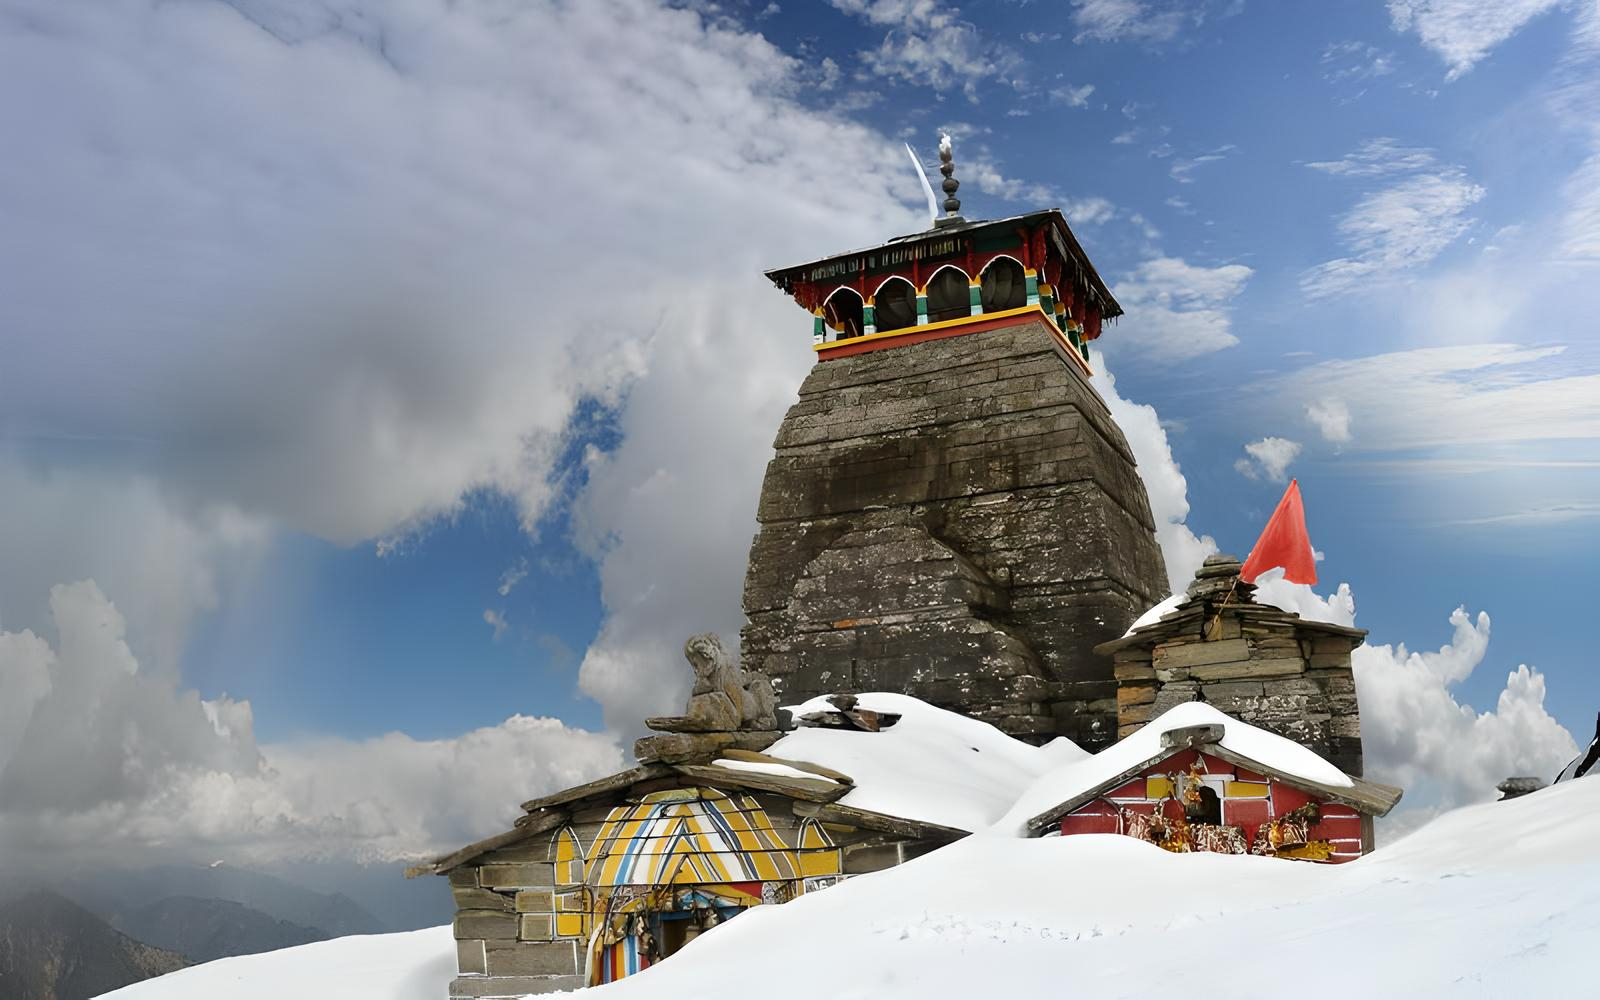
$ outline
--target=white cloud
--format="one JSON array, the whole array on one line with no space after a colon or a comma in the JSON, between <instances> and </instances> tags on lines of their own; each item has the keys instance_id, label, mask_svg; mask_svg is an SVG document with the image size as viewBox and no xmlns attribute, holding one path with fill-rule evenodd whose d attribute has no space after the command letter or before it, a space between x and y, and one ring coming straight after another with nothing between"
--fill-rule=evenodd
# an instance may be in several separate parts
<instances>
[{"instance_id":1,"label":"white cloud","mask_svg":"<svg viewBox=\"0 0 1600 1000\"><path fill-rule=\"evenodd\" d=\"M1279 437L1268 436L1243 446L1247 456L1236 461L1234 466L1237 471L1251 479L1264 479L1275 482L1285 482L1287 468L1301 452L1303 446L1298 442Z\"/></svg>"},{"instance_id":2,"label":"white cloud","mask_svg":"<svg viewBox=\"0 0 1600 1000\"><path fill-rule=\"evenodd\" d=\"M492 627L492 639L496 641L502 638L510 626L502 613L495 609L485 609L482 614L483 621Z\"/></svg>"},{"instance_id":3,"label":"white cloud","mask_svg":"<svg viewBox=\"0 0 1600 1000\"><path fill-rule=\"evenodd\" d=\"M1099 197L1088 197L1068 200L1061 208L1070 224L1077 226L1088 226L1099 225L1111 220L1116 212L1115 206L1106 199Z\"/></svg>"},{"instance_id":4,"label":"white cloud","mask_svg":"<svg viewBox=\"0 0 1600 1000\"><path fill-rule=\"evenodd\" d=\"M1106 42L1123 41L1158 43L1172 41L1188 21L1182 5L1148 3L1137 0L1072 0L1074 8L1073 18L1077 31L1075 42L1094 41Z\"/></svg>"},{"instance_id":5,"label":"white cloud","mask_svg":"<svg viewBox=\"0 0 1600 1000\"><path fill-rule=\"evenodd\" d=\"M877 49L861 52L862 59L875 74L944 89L959 85L970 97L975 95L976 84L988 78L1007 79L1021 68L1022 59L1010 50L985 39L975 24L962 18L960 10L933 0L828 0L836 9L861 18L873 25L890 27Z\"/></svg>"},{"instance_id":6,"label":"white cloud","mask_svg":"<svg viewBox=\"0 0 1600 1000\"><path fill-rule=\"evenodd\" d=\"M1166 429L1152 406L1134 403L1121 396L1103 355L1096 351L1091 356L1095 375L1092 381L1133 452L1139 473L1145 485L1156 527L1156 536L1163 553L1171 592L1179 592L1187 586L1207 556L1218 551L1217 543L1209 536L1198 536L1185 524L1190 509L1187 497L1187 481L1170 448Z\"/></svg>"},{"instance_id":7,"label":"white cloud","mask_svg":"<svg viewBox=\"0 0 1600 1000\"><path fill-rule=\"evenodd\" d=\"M1113 292L1128 313L1107 334L1108 348L1115 357L1137 356L1162 361L1181 361L1227 348L1239 343L1231 330L1231 301L1240 293L1253 272L1248 266L1236 264L1207 267L1167 256L1146 261L1113 287Z\"/></svg>"},{"instance_id":8,"label":"white cloud","mask_svg":"<svg viewBox=\"0 0 1600 1000\"><path fill-rule=\"evenodd\" d=\"M1316 170L1338 176L1375 176L1416 171L1428 168L1436 163L1435 153L1431 149L1405 146L1392 137L1378 137L1364 141L1356 150L1337 160L1311 162L1305 165Z\"/></svg>"},{"instance_id":9,"label":"white cloud","mask_svg":"<svg viewBox=\"0 0 1600 1000\"><path fill-rule=\"evenodd\" d=\"M804 315L764 284L760 269L917 228L901 147L878 134L790 100L806 69L759 37L639 0L522 4L507 12L422 0L304 17L270 6L178 5L40 8L0 23L0 123L11 138L0 195L0 295L8 303L0 366L26 365L31 377L6 384L7 425L22 460L0 464L0 485L23 513L0 524L7 629L46 619L41 596L59 581L94 577L124 602L131 636L153 664L175 663L194 612L217 605L233 570L283 529L345 543L407 535L481 488L514 497L529 530L570 490L552 474L582 396L614 402L664 354L696 351L721 380L793 388L809 339ZM717 451L724 428L708 424L701 439L667 436L641 477L705 451L754 466L770 441L740 443L740 457ZM737 612L736 590L687 595L689 621ZM613 554L652 543L621 523L594 525ZM727 508L719 528L750 522L754 504ZM738 371L716 368L733 341L745 353ZM753 322L794 336L748 337ZM679 417L668 404L654 415L669 428Z\"/></svg>"},{"instance_id":10,"label":"white cloud","mask_svg":"<svg viewBox=\"0 0 1600 1000\"><path fill-rule=\"evenodd\" d=\"M1056 102L1074 108L1083 108L1088 106L1088 99L1094 92L1096 88L1092 83L1080 86L1068 86L1056 88L1049 91L1050 98Z\"/></svg>"},{"instance_id":11,"label":"white cloud","mask_svg":"<svg viewBox=\"0 0 1600 1000\"><path fill-rule=\"evenodd\" d=\"M58 641L54 647L30 631L0 633L0 816L0 837L9 858L57 856L70 851L80 858L125 863L156 858L264 862L287 858L320 857L368 862L399 859L449 849L505 826L525 798L588 779L624 763L614 738L571 728L556 720L521 716L447 740L421 741L396 733L361 741L326 739L305 743L257 746L250 703L222 697L208 701L168 679L145 672L126 641L124 617L92 581L52 588L50 602Z\"/></svg>"},{"instance_id":12,"label":"white cloud","mask_svg":"<svg viewBox=\"0 0 1600 1000\"><path fill-rule=\"evenodd\" d=\"M1559 5L1562 0L1388 0L1392 27L1402 33L1414 32L1422 44L1440 56L1450 67L1447 78L1454 80L1469 70L1495 47L1513 35L1535 17Z\"/></svg>"},{"instance_id":13,"label":"white cloud","mask_svg":"<svg viewBox=\"0 0 1600 1000\"><path fill-rule=\"evenodd\" d=\"M1325 48L1321 57L1324 79L1333 83L1368 80L1393 73L1395 68L1395 58L1393 53L1384 51L1373 45L1357 41L1348 41L1340 43L1331 43Z\"/></svg>"},{"instance_id":14,"label":"white cloud","mask_svg":"<svg viewBox=\"0 0 1600 1000\"><path fill-rule=\"evenodd\" d=\"M1507 776L1525 774L1552 777L1577 751L1571 735L1544 710L1545 678L1526 664L1509 673L1494 710L1480 713L1458 701L1451 689L1468 679L1487 654L1490 618L1482 613L1474 620L1459 608L1449 618L1455 629L1453 641L1436 652L1412 653L1403 645L1358 646L1352 657L1360 703L1366 777L1407 788L1402 807L1384 823L1386 838L1418 825L1445 809L1495 797L1495 785ZM1153 407L1131 403L1120 396L1100 354L1094 353L1095 385L1131 446L1148 491L1172 589L1184 588L1206 556L1218 550L1210 536L1197 537L1185 523L1188 515L1187 486ZM1320 596L1310 586L1285 582L1282 569L1273 569L1257 579L1257 599L1297 613L1308 619L1352 627L1357 624L1354 594L1343 582L1327 597Z\"/></svg>"},{"instance_id":15,"label":"white cloud","mask_svg":"<svg viewBox=\"0 0 1600 1000\"><path fill-rule=\"evenodd\" d=\"M1353 657L1361 708L1367 775L1407 787L1412 807L1438 803L1447 807L1495 798L1494 786L1506 777L1526 774L1551 778L1577 753L1571 735L1545 711L1545 677L1525 664L1510 672L1493 710L1480 713L1458 701L1451 689L1468 678L1486 657L1491 621L1486 613L1473 618L1460 607L1449 617L1454 630L1452 641L1435 652L1410 653L1404 645L1360 646Z\"/></svg>"},{"instance_id":16,"label":"white cloud","mask_svg":"<svg viewBox=\"0 0 1600 1000\"><path fill-rule=\"evenodd\" d=\"M1493 343L1420 349L1313 364L1263 387L1269 411L1290 416L1307 412L1304 400L1338 400L1344 409L1329 423L1335 431L1355 423L1363 429L1358 448L1369 451L1402 451L1457 445L1471 447L1480 458L1485 445L1544 440L1600 438L1600 375L1577 370L1562 347L1527 347L1513 344Z\"/></svg>"},{"instance_id":17,"label":"white cloud","mask_svg":"<svg viewBox=\"0 0 1600 1000\"><path fill-rule=\"evenodd\" d=\"M496 591L503 597L508 596L517 584L527 577L530 571L529 563L526 557L520 557L517 563L503 571Z\"/></svg>"},{"instance_id":18,"label":"white cloud","mask_svg":"<svg viewBox=\"0 0 1600 1000\"><path fill-rule=\"evenodd\" d=\"M1389 281L1433 260L1473 224L1466 212L1487 193L1458 167L1446 167L1399 180L1385 188L1365 195L1340 221L1337 228L1351 255L1322 263L1304 272L1299 283L1308 296L1319 298L1342 292L1357 282ZM1316 168L1357 175L1401 169L1394 158L1368 160L1360 153L1337 163L1349 166L1342 170L1331 170L1332 164L1313 164Z\"/></svg>"},{"instance_id":19,"label":"white cloud","mask_svg":"<svg viewBox=\"0 0 1600 1000\"><path fill-rule=\"evenodd\" d=\"M1193 174L1200 166L1223 159L1237 148L1230 144L1226 144L1209 152L1190 158L1179 158L1174 160L1169 169L1170 177L1180 183L1192 183L1194 179Z\"/></svg>"},{"instance_id":20,"label":"white cloud","mask_svg":"<svg viewBox=\"0 0 1600 1000\"><path fill-rule=\"evenodd\" d=\"M1307 418L1318 428L1324 440L1337 444L1349 443L1352 438L1350 427L1351 417L1348 406L1340 398L1328 397L1306 404L1305 410Z\"/></svg>"}]
</instances>

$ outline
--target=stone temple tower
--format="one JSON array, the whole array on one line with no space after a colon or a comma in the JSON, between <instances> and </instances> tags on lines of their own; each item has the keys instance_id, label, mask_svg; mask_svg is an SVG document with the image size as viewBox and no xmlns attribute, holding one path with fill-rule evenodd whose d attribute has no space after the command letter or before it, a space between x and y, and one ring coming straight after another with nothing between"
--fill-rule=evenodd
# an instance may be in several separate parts
<instances>
[{"instance_id":1,"label":"stone temple tower","mask_svg":"<svg viewBox=\"0 0 1600 1000\"><path fill-rule=\"evenodd\" d=\"M1093 749L1117 738L1117 687L1109 657L1093 653L1167 593L1167 580L1147 497L1127 443L1089 380L1088 345L1121 310L1057 209L982 223L961 218L947 145L942 150L946 214L929 230L767 274L812 315L815 365L779 429L763 486L744 592L743 658L747 667L769 674L785 703L839 691L900 691L989 721L1016 736L1039 740L1063 734Z\"/></svg>"}]
</instances>

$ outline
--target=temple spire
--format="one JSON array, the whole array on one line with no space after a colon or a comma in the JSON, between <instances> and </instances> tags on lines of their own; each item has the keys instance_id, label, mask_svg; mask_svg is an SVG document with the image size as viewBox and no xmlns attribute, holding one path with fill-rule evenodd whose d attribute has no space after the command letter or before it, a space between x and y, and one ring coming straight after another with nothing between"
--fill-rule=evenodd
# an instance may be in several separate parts
<instances>
[{"instance_id":1,"label":"temple spire","mask_svg":"<svg viewBox=\"0 0 1600 1000\"><path fill-rule=\"evenodd\" d=\"M961 203L955 194L961 183L953 177L954 169L952 143L949 134L941 134L939 148L940 165L939 169L944 178L941 185L946 196L943 206L947 214L946 218L936 220L936 225L947 225L965 221L958 215Z\"/></svg>"}]
</instances>

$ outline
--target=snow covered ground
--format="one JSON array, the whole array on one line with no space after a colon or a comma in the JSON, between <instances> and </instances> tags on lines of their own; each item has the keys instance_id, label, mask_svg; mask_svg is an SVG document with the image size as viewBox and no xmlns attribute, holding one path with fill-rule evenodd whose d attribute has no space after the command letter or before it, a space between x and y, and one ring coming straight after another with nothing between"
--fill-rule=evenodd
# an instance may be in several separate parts
<instances>
[{"instance_id":1,"label":"snow covered ground","mask_svg":"<svg viewBox=\"0 0 1600 1000\"><path fill-rule=\"evenodd\" d=\"M124 1000L334 1000L445 1000L455 969L455 950L450 926L402 933L345 937L261 954L221 959L122 988L102 996Z\"/></svg>"},{"instance_id":2,"label":"snow covered ground","mask_svg":"<svg viewBox=\"0 0 1600 1000\"><path fill-rule=\"evenodd\" d=\"M996 832L979 834L903 867L855 879L780 907L757 908L705 935L668 962L593 994L597 999L882 997L953 998L1032 996L1281 998L1595 996L1594 949L1600 938L1600 863L1589 826L1600 814L1600 781L1584 778L1519 799L1458 810L1358 863L1330 867L1247 856L1172 855L1128 838L1107 836L1019 840ZM447 928L402 935L347 939L203 965L110 994L120 1000L179 1000L313 995L378 1000L443 1000L452 958Z\"/></svg>"}]
</instances>

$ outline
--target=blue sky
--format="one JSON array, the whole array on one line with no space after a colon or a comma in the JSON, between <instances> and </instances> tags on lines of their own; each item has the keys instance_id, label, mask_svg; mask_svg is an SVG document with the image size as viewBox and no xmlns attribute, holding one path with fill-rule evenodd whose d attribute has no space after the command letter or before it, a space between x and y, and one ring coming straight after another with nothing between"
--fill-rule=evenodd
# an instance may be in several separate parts
<instances>
[{"instance_id":1,"label":"blue sky","mask_svg":"<svg viewBox=\"0 0 1600 1000\"><path fill-rule=\"evenodd\" d=\"M15 514L0 532L0 684L20 693L0 716L0 786L63 748L88 742L81 788L16 800L0 829L25 844L65 809L91 851L104 813L202 815L177 834L151 820L149 850L399 857L489 832L521 797L612 765L643 714L672 707L688 681L677 646L693 631L737 632L739 582L770 437L810 362L808 317L763 283L760 270L886 239L923 226L920 190L900 143L931 161L940 131L952 134L965 216L982 218L1059 205L1128 313L1099 341L1120 398L1160 415L1129 430L1159 511L1243 556L1290 475L1301 479L1326 596L1346 582L1371 642L1442 653L1383 668L1445 678L1374 718L1424 805L1462 801L1502 768L1545 766L1568 747L1555 722L1586 738L1600 695L1582 623L1600 559L1600 131L1600 12L1582 2L1423 0L1360 4L1091 0L1063 4L905 0L657 5L646 0L517 6L255 0L79 10L0 2L0 123L22 151L0 167L0 295L0 491ZM1449 751L1429 759L1403 745L1436 724ZM1544 677L1542 693L1506 680L1524 662ZM74 726L148 735L117 747ZM1461 731L1458 704L1495 716ZM483 785L439 790L474 765Z\"/></svg>"}]
</instances>

